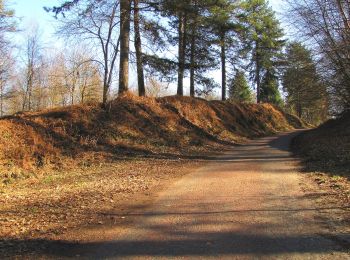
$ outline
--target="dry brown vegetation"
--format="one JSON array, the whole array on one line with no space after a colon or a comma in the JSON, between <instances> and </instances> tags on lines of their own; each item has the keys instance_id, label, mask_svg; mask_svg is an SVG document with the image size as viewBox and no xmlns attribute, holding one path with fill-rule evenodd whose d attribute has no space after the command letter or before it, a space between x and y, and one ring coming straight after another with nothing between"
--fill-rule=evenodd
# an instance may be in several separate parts
<instances>
[{"instance_id":1,"label":"dry brown vegetation","mask_svg":"<svg viewBox=\"0 0 350 260\"><path fill-rule=\"evenodd\" d=\"M160 190L171 182L193 170L199 163L186 160L179 161L175 160L154 159L138 160L125 160L86 167L77 168L69 171L63 171L39 176L25 180L19 180L11 185L7 185L0 194L0 256L4 256L13 250L19 253L27 247L21 248L20 242L29 239L52 239L71 229L90 225L115 224L121 221L128 221L123 217L134 204L147 206L154 199L155 191Z\"/></svg>"},{"instance_id":2,"label":"dry brown vegetation","mask_svg":"<svg viewBox=\"0 0 350 260\"><path fill-rule=\"evenodd\" d=\"M331 174L335 174L350 178L350 113L348 112L336 119L333 119L325 123L316 129L310 130L298 136L294 142L294 147L297 153L301 155L304 159L305 165L308 170L325 172Z\"/></svg>"},{"instance_id":3,"label":"dry brown vegetation","mask_svg":"<svg viewBox=\"0 0 350 260\"><path fill-rule=\"evenodd\" d=\"M302 126L302 122L271 105L239 104L182 97L150 98L141 98L130 95L126 95L113 101L104 109L98 103L81 106L74 106L20 114L0 120L0 181L0 256L13 251L19 254L27 249L25 241L29 239L52 239L73 228L89 225L116 223L123 220L123 210L127 210L133 202L144 205L151 202L157 192L176 179L204 164L206 157L216 152L221 152L230 145L243 142L249 138L272 134L278 131L284 131Z\"/></svg>"},{"instance_id":4,"label":"dry brown vegetation","mask_svg":"<svg viewBox=\"0 0 350 260\"><path fill-rule=\"evenodd\" d=\"M98 104L80 105L35 112L19 114L0 120L0 156L1 178L5 183L17 178L26 177L43 169L66 169L74 165L88 165L103 161L111 161L120 156L174 157L201 155L208 149L213 149L219 145L239 143L248 138L272 134L278 131L283 131L297 127L302 127L302 123L296 118L286 114L272 105L240 104L216 101L209 101L187 97L145 98L136 97L129 94L114 100L104 109Z\"/></svg>"},{"instance_id":5,"label":"dry brown vegetation","mask_svg":"<svg viewBox=\"0 0 350 260\"><path fill-rule=\"evenodd\" d=\"M294 151L303 159L303 164L307 179L312 181L305 182L305 190L315 193L316 201L321 208L325 205L332 205L333 208L338 208L330 213L326 211L319 212L319 217L325 220L325 223L329 223L331 230L335 233L343 234L348 234L350 225L350 214L349 210L350 204L350 113L348 112L336 119L331 120L325 123L318 128L305 132L294 139L293 144ZM347 239L346 244L350 245Z\"/></svg>"}]
</instances>

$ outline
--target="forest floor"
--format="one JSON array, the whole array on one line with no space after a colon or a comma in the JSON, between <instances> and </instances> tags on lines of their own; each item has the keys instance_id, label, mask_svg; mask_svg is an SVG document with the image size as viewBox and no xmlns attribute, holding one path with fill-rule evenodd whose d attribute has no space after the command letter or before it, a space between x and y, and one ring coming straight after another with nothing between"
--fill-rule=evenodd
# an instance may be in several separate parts
<instances>
[{"instance_id":1,"label":"forest floor","mask_svg":"<svg viewBox=\"0 0 350 260\"><path fill-rule=\"evenodd\" d=\"M119 220L107 214L112 209L126 210L134 203L147 205L159 190L201 165L210 157L231 148L235 145L246 142L250 138L271 135L279 131L284 131L304 127L303 122L294 116L286 114L278 108L268 104L242 104L230 102L208 101L202 99L186 97L142 98L128 94L112 101L104 108L98 103L51 109L37 112L26 112L0 119L0 252L8 252L10 247L16 251L21 250L23 243L13 242L34 239L53 238L69 230L86 225L98 225Z\"/></svg>"},{"instance_id":2,"label":"forest floor","mask_svg":"<svg viewBox=\"0 0 350 260\"><path fill-rule=\"evenodd\" d=\"M56 239L69 230L87 226L102 225L124 221L122 216L115 217L110 215L110 211L117 211L121 214L126 214L133 204L148 206L154 199L157 192L198 167L202 163L198 161L166 159L153 159L127 159L112 163L102 163L98 165L73 169L68 171L45 174L17 181L11 185L2 188L0 192L0 256L13 253L20 254L28 250L28 243L16 243L15 241L38 239ZM40 248L40 242L37 246Z\"/></svg>"}]
</instances>

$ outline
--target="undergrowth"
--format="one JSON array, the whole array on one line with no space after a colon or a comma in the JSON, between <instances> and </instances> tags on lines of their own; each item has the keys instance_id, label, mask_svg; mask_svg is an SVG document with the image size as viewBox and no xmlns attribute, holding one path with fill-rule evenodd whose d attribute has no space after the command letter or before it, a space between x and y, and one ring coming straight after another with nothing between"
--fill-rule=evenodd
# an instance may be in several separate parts
<instances>
[{"instance_id":1,"label":"undergrowth","mask_svg":"<svg viewBox=\"0 0 350 260\"><path fill-rule=\"evenodd\" d=\"M269 104L241 104L229 102L211 101L195 98L175 96L155 99L138 97L128 94L112 101L104 108L99 104L78 105L35 112L20 113L0 120L0 178L5 183L15 179L52 170L66 169L78 165L86 166L105 161L110 161L126 157L148 157L175 158L179 156L199 155L214 150L223 145L230 145L243 142L249 138L270 135L277 132L303 127L303 123L297 118L288 114Z\"/></svg>"},{"instance_id":2,"label":"undergrowth","mask_svg":"<svg viewBox=\"0 0 350 260\"><path fill-rule=\"evenodd\" d=\"M335 119L330 120L319 127L308 131L296 137L293 143L294 150L302 157L306 171L323 172L333 176L340 176L347 177L350 181L350 112L347 112Z\"/></svg>"}]
</instances>

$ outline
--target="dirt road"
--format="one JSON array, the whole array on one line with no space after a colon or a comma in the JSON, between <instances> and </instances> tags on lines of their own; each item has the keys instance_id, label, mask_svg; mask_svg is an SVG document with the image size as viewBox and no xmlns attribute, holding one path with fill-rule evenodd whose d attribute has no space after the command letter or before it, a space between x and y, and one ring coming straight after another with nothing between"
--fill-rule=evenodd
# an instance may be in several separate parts
<instances>
[{"instance_id":1,"label":"dirt road","mask_svg":"<svg viewBox=\"0 0 350 260\"><path fill-rule=\"evenodd\" d=\"M85 231L81 243L65 242L54 244L43 252L43 256L58 258L72 257L97 258L167 259L171 258L192 259L196 258L227 259L350 259L350 255L338 244L324 235L324 227L317 221L317 212L322 209L316 208L312 196L306 196L301 190L300 184L305 178L297 172L297 162L288 151L289 143L293 134L285 134L277 137L263 138L238 147L218 158L209 158L210 162L205 166L186 176L161 193L153 205L145 209L142 205L122 214L114 213L115 217L120 219L116 224L109 227ZM332 210L332 208L325 208L321 210Z\"/></svg>"}]
</instances>

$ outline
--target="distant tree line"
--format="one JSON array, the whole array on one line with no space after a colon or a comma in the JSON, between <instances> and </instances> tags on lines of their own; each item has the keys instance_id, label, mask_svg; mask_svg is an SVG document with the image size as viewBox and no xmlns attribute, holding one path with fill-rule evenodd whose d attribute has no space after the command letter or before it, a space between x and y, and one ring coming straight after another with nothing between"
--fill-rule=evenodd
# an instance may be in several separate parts
<instances>
[{"instance_id":1,"label":"distant tree line","mask_svg":"<svg viewBox=\"0 0 350 260\"><path fill-rule=\"evenodd\" d=\"M61 52L47 54L42 44L38 33L35 29L27 33L24 44L21 49L21 63L16 62L13 57L9 54L1 59L0 68L0 80L0 106L1 116L21 111L34 111L50 107L64 106L85 103L91 101L99 101L102 93L101 80L98 66L90 60L89 56L79 49L68 49Z\"/></svg>"}]
</instances>

